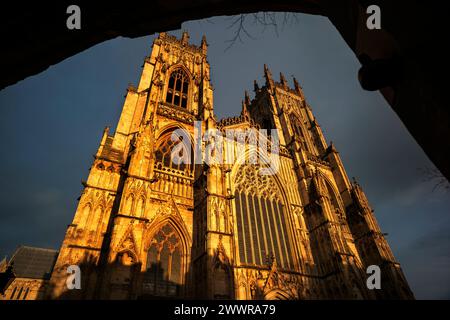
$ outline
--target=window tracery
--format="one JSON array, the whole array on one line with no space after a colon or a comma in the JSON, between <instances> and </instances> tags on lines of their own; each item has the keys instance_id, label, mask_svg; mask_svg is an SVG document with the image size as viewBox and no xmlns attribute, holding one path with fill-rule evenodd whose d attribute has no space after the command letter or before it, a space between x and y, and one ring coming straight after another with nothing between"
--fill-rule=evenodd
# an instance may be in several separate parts
<instances>
[{"instance_id":1,"label":"window tracery","mask_svg":"<svg viewBox=\"0 0 450 320\"><path fill-rule=\"evenodd\" d=\"M147 270L145 284L145 288L146 293L159 296L162 295L175 296L179 295L180 287L182 283L183 261L183 251L181 239L179 235L173 227L168 222L158 230L154 236L149 247L147 257Z\"/></svg>"},{"instance_id":2,"label":"window tracery","mask_svg":"<svg viewBox=\"0 0 450 320\"><path fill-rule=\"evenodd\" d=\"M291 113L290 118L291 125L296 136L299 141L300 139L301 144L304 149L304 150L308 151L308 146L307 144L305 135L302 129L301 123L299 118L293 113Z\"/></svg>"},{"instance_id":3,"label":"window tracery","mask_svg":"<svg viewBox=\"0 0 450 320\"><path fill-rule=\"evenodd\" d=\"M155 153L155 167L160 170L169 171L169 173L174 173L191 175L191 166L188 162L192 162L193 157L193 153L192 149L188 145L190 144L183 142L183 137L179 137L179 141L173 141L171 137L172 132L168 132L162 136L162 137L159 141L158 147ZM172 154L174 151L178 151L177 157L178 157L177 161L173 161Z\"/></svg>"},{"instance_id":4,"label":"window tracery","mask_svg":"<svg viewBox=\"0 0 450 320\"><path fill-rule=\"evenodd\" d=\"M281 192L273 176L259 174L259 165L248 165L240 169L235 179L235 199L237 227L239 242L239 255L241 263L245 264L262 266L266 265L268 256L274 255L278 262L281 268L290 269L294 268L292 244L289 240L289 232L285 209L281 197Z\"/></svg>"},{"instance_id":5,"label":"window tracery","mask_svg":"<svg viewBox=\"0 0 450 320\"><path fill-rule=\"evenodd\" d=\"M188 93L189 85L189 79L187 75L181 68L176 68L170 75L167 88L166 101L168 103L183 108L187 108Z\"/></svg>"}]
</instances>

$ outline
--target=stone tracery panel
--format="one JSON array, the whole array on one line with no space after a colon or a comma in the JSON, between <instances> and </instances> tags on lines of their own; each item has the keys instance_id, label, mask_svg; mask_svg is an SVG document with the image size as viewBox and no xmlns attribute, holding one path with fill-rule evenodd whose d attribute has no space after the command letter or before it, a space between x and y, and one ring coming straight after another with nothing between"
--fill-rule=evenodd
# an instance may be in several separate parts
<instances>
[{"instance_id":1,"label":"stone tracery panel","mask_svg":"<svg viewBox=\"0 0 450 320\"><path fill-rule=\"evenodd\" d=\"M278 262L279 266L283 269L294 269L293 246L290 240L290 229L279 187L273 176L268 175L264 176L259 174L259 166L255 165L246 165L241 168L237 174L235 180L235 201L238 241L239 256L241 264L265 266L269 258L273 256Z\"/></svg>"},{"instance_id":2,"label":"stone tracery panel","mask_svg":"<svg viewBox=\"0 0 450 320\"><path fill-rule=\"evenodd\" d=\"M259 173L260 165L247 165L240 168L235 178L235 190L238 191L259 196L266 197L276 200L281 201L281 191L278 187L272 176L268 175L262 175Z\"/></svg>"},{"instance_id":3,"label":"stone tracery panel","mask_svg":"<svg viewBox=\"0 0 450 320\"><path fill-rule=\"evenodd\" d=\"M176 174L183 175L188 177L192 177L192 167L190 163L184 163L187 162L191 162L193 158L193 152L188 143L184 143L181 139L184 137L181 137L179 142L171 140L172 132L173 131L169 131L162 136L159 140L157 149L155 153L155 167L157 170L161 170L170 174ZM178 156L182 159L179 163L173 161L172 154L175 150L179 152Z\"/></svg>"},{"instance_id":4,"label":"stone tracery panel","mask_svg":"<svg viewBox=\"0 0 450 320\"><path fill-rule=\"evenodd\" d=\"M180 287L183 282L183 247L181 238L179 234L170 223L166 223L160 228L153 237L148 248L146 272L143 291L147 294L158 296L176 296L180 294Z\"/></svg>"}]
</instances>

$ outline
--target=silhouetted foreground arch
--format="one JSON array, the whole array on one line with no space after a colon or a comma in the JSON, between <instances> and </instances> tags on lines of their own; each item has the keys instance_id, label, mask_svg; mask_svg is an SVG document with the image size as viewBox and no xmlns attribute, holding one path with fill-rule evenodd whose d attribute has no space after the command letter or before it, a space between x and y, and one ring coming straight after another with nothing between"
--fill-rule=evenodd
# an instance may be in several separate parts
<instances>
[{"instance_id":1,"label":"silhouetted foreground arch","mask_svg":"<svg viewBox=\"0 0 450 320\"><path fill-rule=\"evenodd\" d=\"M223 0L173 0L136 2L76 1L82 9L82 30L70 32L66 27L66 9L73 1L59 1L55 3L36 2L24 4L16 1L3 4L0 30L3 44L0 54L0 89L13 84L96 44L119 36L136 37L180 28L182 22L214 16L265 11L292 11L327 16L337 29L363 65L359 73L359 78L363 88L370 90L380 90L412 135L445 177L450 180L450 115L446 93L446 71L449 65L445 41L448 35L446 11L437 4L411 1L371 0L241 0L237 1ZM380 5L382 14L382 30L375 31L367 29L365 8L372 4ZM407 161L400 156L398 161Z\"/></svg>"}]
</instances>

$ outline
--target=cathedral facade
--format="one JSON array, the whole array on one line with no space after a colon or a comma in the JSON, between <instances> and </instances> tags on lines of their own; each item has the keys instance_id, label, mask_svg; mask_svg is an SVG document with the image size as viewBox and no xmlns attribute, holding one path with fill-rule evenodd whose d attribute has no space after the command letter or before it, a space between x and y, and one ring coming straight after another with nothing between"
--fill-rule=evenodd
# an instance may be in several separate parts
<instances>
[{"instance_id":1,"label":"cathedral facade","mask_svg":"<svg viewBox=\"0 0 450 320\"><path fill-rule=\"evenodd\" d=\"M372 210L361 187L348 179L338 152L332 144L328 145L296 79L292 89L281 73L279 83L274 80L268 67L264 66L265 85L254 84L254 99L245 93L240 116L217 120L214 114L213 88L210 82L210 68L207 58L207 43L204 36L199 47L189 43L189 36L185 31L180 39L163 32L154 41L150 55L145 59L139 85L128 88L120 118L114 133L105 129L77 207L73 222L69 225L46 291L47 299L133 299L186 298L223 299L413 299L413 294L377 223ZM372 265L379 266L381 273L381 289L368 290L366 269ZM78 265L81 271L81 289L68 290L68 267ZM174 149L180 158L196 161L173 161ZM260 134L261 129L267 129L267 136Z\"/></svg>"}]
</instances>

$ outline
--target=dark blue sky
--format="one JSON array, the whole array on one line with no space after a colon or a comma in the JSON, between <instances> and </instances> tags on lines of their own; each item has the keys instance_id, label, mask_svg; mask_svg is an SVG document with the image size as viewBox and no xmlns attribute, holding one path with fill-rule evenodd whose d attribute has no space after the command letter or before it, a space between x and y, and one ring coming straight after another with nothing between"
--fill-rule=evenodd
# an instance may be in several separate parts
<instances>
[{"instance_id":1,"label":"dark blue sky","mask_svg":"<svg viewBox=\"0 0 450 320\"><path fill-rule=\"evenodd\" d=\"M433 190L434 183L425 181L419 168L433 168L432 164L379 93L362 91L357 80L358 61L329 21L322 17L298 15L298 23L278 28L278 35L270 28L254 25L249 18L247 26L254 39L246 38L225 51L235 30L228 28L233 19L222 17L186 23L182 27L190 32L191 42L199 44L203 33L207 36L216 115L220 118L239 114L245 88L252 94L253 80L263 81L263 64L267 63L276 79L281 70L292 84L292 74L298 79L328 142L333 141L339 152L350 177L356 176L366 192L383 231L389 234L388 240L417 298L450 298L450 194L442 190ZM137 85L144 57L149 54L154 36L135 39L118 38L99 45L68 59L40 74L0 91L0 136L3 140L0 168L0 256L10 255L17 245L22 244L53 248L59 248L67 225L71 222L81 190L80 181L86 178L104 126L110 125L114 128L119 116L128 83ZM181 31L173 31L178 37Z\"/></svg>"}]
</instances>

